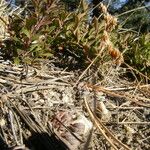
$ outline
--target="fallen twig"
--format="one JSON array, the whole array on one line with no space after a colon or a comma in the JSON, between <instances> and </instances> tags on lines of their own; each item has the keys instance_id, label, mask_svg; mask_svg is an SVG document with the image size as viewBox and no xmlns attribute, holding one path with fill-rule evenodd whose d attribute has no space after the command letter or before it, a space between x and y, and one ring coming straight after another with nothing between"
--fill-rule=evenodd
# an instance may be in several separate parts
<instances>
[{"instance_id":1,"label":"fallen twig","mask_svg":"<svg viewBox=\"0 0 150 150\"><path fill-rule=\"evenodd\" d=\"M112 139L111 141L111 137L118 145L118 146L122 146L124 149L129 150L131 149L126 145L122 143L122 142L115 138L113 134L105 127L97 117L91 110L87 102L86 97L84 97L84 102L87 110L91 118L92 119L99 130L108 141L112 147L116 150L118 150L118 148L114 145Z\"/></svg>"}]
</instances>

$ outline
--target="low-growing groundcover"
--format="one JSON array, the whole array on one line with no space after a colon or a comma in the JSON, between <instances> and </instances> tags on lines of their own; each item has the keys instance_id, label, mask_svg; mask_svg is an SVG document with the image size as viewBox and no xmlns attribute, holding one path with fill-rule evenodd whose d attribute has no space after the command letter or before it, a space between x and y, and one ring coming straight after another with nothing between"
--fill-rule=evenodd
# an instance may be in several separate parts
<instances>
[{"instance_id":1,"label":"low-growing groundcover","mask_svg":"<svg viewBox=\"0 0 150 150\"><path fill-rule=\"evenodd\" d=\"M148 34L139 36L130 31L122 33L117 18L108 13L106 6L101 3L98 7L101 9L102 15L98 18L94 18L89 25L89 6L83 1L80 2L78 9L71 12L66 11L63 3L48 0L44 1L35 1L33 0L30 5L31 11L28 7L24 8L25 11L18 15L14 13L9 17L5 15L6 21L1 17L6 33L1 40L1 50L2 54L0 66L0 109L1 113L0 120L0 138L1 142L0 149L99 149L149 149L149 145L150 103L150 95L149 76L140 72L144 70L147 73L149 53L149 43ZM134 69L134 66L139 66L139 70ZM133 64L132 68L128 63ZM128 77L129 73L133 78Z\"/></svg>"}]
</instances>

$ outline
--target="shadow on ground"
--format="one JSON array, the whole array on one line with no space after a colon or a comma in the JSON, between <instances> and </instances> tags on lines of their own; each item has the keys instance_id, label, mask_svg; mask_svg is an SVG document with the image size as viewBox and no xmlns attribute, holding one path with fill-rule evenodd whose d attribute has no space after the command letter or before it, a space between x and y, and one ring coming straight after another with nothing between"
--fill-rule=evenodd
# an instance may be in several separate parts
<instances>
[{"instance_id":1,"label":"shadow on ground","mask_svg":"<svg viewBox=\"0 0 150 150\"><path fill-rule=\"evenodd\" d=\"M27 147L30 149L41 150L68 150L68 148L61 140L57 139L56 135L52 134L50 137L47 133L33 133L31 137L30 136L26 142L25 142Z\"/></svg>"},{"instance_id":2,"label":"shadow on ground","mask_svg":"<svg viewBox=\"0 0 150 150\"><path fill-rule=\"evenodd\" d=\"M6 141L5 143L1 136L0 135L0 150L9 150L8 145L7 146Z\"/></svg>"},{"instance_id":3,"label":"shadow on ground","mask_svg":"<svg viewBox=\"0 0 150 150\"><path fill-rule=\"evenodd\" d=\"M57 135L52 135L50 136L46 133L33 133L32 136L31 136L26 140L25 141L26 148L20 148L18 149L17 145L16 147L9 147L6 143L0 135L0 150L17 150L15 149L19 150L68 150L69 148L60 140L55 136Z\"/></svg>"}]
</instances>

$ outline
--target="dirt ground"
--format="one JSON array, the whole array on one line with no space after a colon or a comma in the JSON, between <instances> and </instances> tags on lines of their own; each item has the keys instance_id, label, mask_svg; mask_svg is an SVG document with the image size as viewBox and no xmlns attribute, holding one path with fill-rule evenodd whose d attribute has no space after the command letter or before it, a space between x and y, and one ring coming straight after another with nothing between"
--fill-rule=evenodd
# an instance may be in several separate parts
<instances>
[{"instance_id":1,"label":"dirt ground","mask_svg":"<svg viewBox=\"0 0 150 150\"><path fill-rule=\"evenodd\" d=\"M67 149L76 150L80 149L99 150L125 150L150 150L150 86L147 78L147 83L140 80L133 76L130 78L126 76L126 72L131 72L131 70L120 67L114 68L111 64L97 68L92 67L88 69L78 68L77 69L64 67L62 64L58 65L55 60L51 61L46 60L41 63L33 66L24 65L17 66L8 61L1 61L0 64L0 150L25 150L29 149L34 150L63 150Z\"/></svg>"}]
</instances>

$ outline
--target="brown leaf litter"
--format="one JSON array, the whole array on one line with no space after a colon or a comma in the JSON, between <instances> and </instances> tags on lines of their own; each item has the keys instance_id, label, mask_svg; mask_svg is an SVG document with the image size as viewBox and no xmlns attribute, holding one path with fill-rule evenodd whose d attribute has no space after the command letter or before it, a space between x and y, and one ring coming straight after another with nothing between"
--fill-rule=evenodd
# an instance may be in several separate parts
<instances>
[{"instance_id":1,"label":"brown leaf litter","mask_svg":"<svg viewBox=\"0 0 150 150\"><path fill-rule=\"evenodd\" d=\"M117 70L110 66L104 70L98 68L95 70L90 67L84 71L79 70L75 72L66 70L55 66L48 62L45 62L39 69L29 66L17 66L10 63L1 62L0 65L0 139L0 149L10 149L14 150L19 149L23 150L32 149L48 149L69 149L73 150L84 149L99 149L103 150L110 149L127 149L148 150L150 147L149 141L150 137L150 85L141 83L136 81L131 82L124 78L119 78L120 74L117 72L124 72L121 67ZM97 74L101 71L103 79L99 78Z\"/></svg>"}]
</instances>

